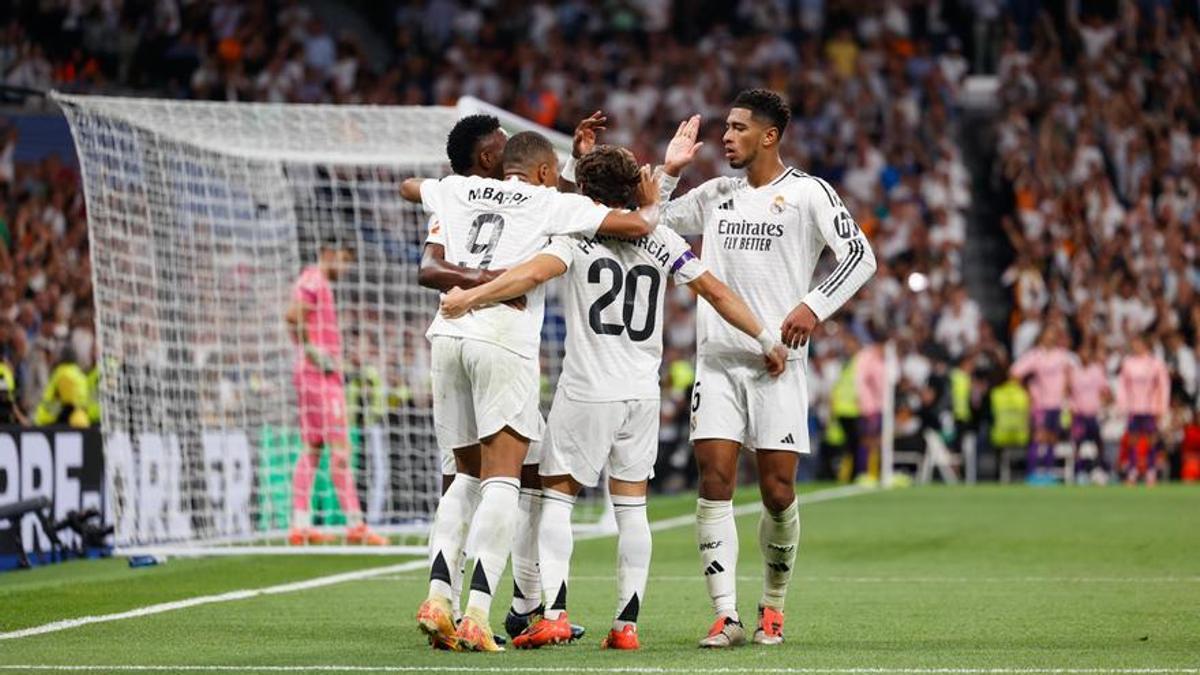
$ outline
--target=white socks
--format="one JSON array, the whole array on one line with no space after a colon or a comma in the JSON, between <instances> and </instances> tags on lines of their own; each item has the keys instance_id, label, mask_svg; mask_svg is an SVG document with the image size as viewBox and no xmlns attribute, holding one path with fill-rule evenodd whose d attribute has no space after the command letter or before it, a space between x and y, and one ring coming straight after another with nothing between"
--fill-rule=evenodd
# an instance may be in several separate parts
<instances>
[{"instance_id":1,"label":"white socks","mask_svg":"<svg viewBox=\"0 0 1200 675\"><path fill-rule=\"evenodd\" d=\"M719 616L727 616L735 620L739 620L736 608L736 564L738 556L738 538L731 500L708 500L700 497L697 502L697 540L702 562L702 569L714 611Z\"/></svg>"},{"instance_id":2,"label":"white socks","mask_svg":"<svg viewBox=\"0 0 1200 675\"><path fill-rule=\"evenodd\" d=\"M513 591L512 610L518 614L528 614L541 605L541 586L539 566L538 540L542 498L541 489L521 488L518 505L518 512L515 537L512 550L513 580L514 586Z\"/></svg>"},{"instance_id":3,"label":"white socks","mask_svg":"<svg viewBox=\"0 0 1200 675\"><path fill-rule=\"evenodd\" d=\"M786 509L779 513L771 513L764 509L760 516L759 527L759 542L764 565L764 584L761 604L782 611L784 607L788 586L794 565L800 534L800 523L798 511L798 501L794 500Z\"/></svg>"},{"instance_id":4,"label":"white socks","mask_svg":"<svg viewBox=\"0 0 1200 675\"><path fill-rule=\"evenodd\" d=\"M454 608L458 607L458 590L461 586L461 569L463 550L467 539L468 527L480 503L480 479L463 474L459 474L439 502L429 540L430 576L429 594L450 598Z\"/></svg>"},{"instance_id":5,"label":"white socks","mask_svg":"<svg viewBox=\"0 0 1200 675\"><path fill-rule=\"evenodd\" d=\"M566 609L568 575L573 547L573 534L571 524L571 515L576 497L545 488L542 494L542 504L539 531L540 568L542 579L542 591L547 602L543 617L552 620L557 619Z\"/></svg>"},{"instance_id":6,"label":"white socks","mask_svg":"<svg viewBox=\"0 0 1200 675\"><path fill-rule=\"evenodd\" d=\"M640 607L643 602L651 557L652 543L646 508L646 497L611 495L618 528L618 601L613 628L619 630L630 624L636 624Z\"/></svg>"},{"instance_id":7,"label":"white socks","mask_svg":"<svg viewBox=\"0 0 1200 675\"><path fill-rule=\"evenodd\" d=\"M492 598L505 567L511 550L516 526L516 512L518 505L520 488L518 479L514 477L494 477L482 481L480 491L481 499L470 529L475 532L477 551L477 561L470 585L471 590L468 602L468 613L480 617L489 616Z\"/></svg>"}]
</instances>

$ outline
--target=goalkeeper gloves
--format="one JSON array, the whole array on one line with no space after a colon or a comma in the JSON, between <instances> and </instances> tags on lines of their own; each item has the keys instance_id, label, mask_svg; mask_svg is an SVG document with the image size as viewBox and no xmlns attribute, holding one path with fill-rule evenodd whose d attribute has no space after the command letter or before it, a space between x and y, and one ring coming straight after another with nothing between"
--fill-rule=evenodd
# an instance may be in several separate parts
<instances>
[{"instance_id":1,"label":"goalkeeper gloves","mask_svg":"<svg viewBox=\"0 0 1200 675\"><path fill-rule=\"evenodd\" d=\"M305 344L304 348L304 352L309 361L325 374L329 374L338 370L337 363L332 357L311 344Z\"/></svg>"}]
</instances>

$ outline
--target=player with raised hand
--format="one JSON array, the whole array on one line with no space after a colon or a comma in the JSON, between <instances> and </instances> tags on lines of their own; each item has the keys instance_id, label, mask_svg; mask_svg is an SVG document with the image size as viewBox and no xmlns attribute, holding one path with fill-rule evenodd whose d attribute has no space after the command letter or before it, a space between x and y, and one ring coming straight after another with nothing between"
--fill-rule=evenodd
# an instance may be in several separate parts
<instances>
[{"instance_id":1,"label":"player with raised hand","mask_svg":"<svg viewBox=\"0 0 1200 675\"><path fill-rule=\"evenodd\" d=\"M349 249L330 239L321 244L318 263L304 268L294 287L292 299L284 315L297 348L294 369L302 440L305 447L298 458L293 474L293 520L288 542L292 545L332 543L337 538L312 528L311 501L312 486L323 448L328 445L330 452L330 472L339 503L348 523L345 542L353 544L382 545L388 543L385 538L371 531L364 522L350 460L350 444L348 439L341 358L342 344L331 283L343 273L353 257Z\"/></svg>"},{"instance_id":2,"label":"player with raised hand","mask_svg":"<svg viewBox=\"0 0 1200 675\"><path fill-rule=\"evenodd\" d=\"M450 584L431 575L430 593L418 612L418 624L435 641L468 650L499 651L487 621L492 597L512 547L520 491L519 475L531 441L541 440L544 423L538 410L537 360L544 306L544 290L530 292L525 309L500 305L452 320L436 317L427 333L432 343L435 429L440 447L459 448L480 443L480 502L441 501L431 535L431 559L457 561L468 532L460 524L467 521L477 533L478 553L467 611L455 630L448 594ZM558 181L558 163L552 144L540 134L525 131L510 138L503 152L504 180L471 176L448 176L440 180L406 179L401 186L402 196L431 210L442 225L446 262L483 269L513 265L537 253L551 234L603 234L637 238L653 231L658 219L657 186L646 167L640 174L644 206L633 212L605 208L580 195L561 194L551 186ZM440 514L448 508L462 509L451 519Z\"/></svg>"},{"instance_id":3,"label":"player with raised hand","mask_svg":"<svg viewBox=\"0 0 1200 675\"><path fill-rule=\"evenodd\" d=\"M721 317L759 342L766 375L778 376L785 368L787 351L738 296L704 268L681 237L664 228L635 241L610 238L557 237L541 253L490 282L466 291L453 291L443 299L442 314L450 318L528 292L551 278L567 273L565 307L567 322L566 353L550 418L542 456L543 510L539 534L544 598L549 605L543 619L513 641L516 647L533 648L568 640L571 633L566 611L569 569L572 548L571 513L580 489L597 485L602 469L608 471L610 492L618 525L618 603L613 625L603 647L635 650L639 645L636 623L644 596L652 546L646 510L647 485L656 458L660 408L659 371L662 355L662 321L666 282L670 278L703 296ZM629 150L602 145L580 159L575 170L581 192L604 205L618 207L630 204L639 179L637 164Z\"/></svg>"},{"instance_id":4,"label":"player with raised hand","mask_svg":"<svg viewBox=\"0 0 1200 675\"><path fill-rule=\"evenodd\" d=\"M739 449L754 450L763 505L759 526L759 544L764 566L764 583L754 641L763 645L783 642L784 604L799 541L800 525L794 487L798 454L810 452L807 430L808 406L804 364L808 336L871 277L876 267L872 248L833 189L823 180L784 165L780 157L780 142L791 115L783 98L770 90L756 89L740 92L727 115L723 143L731 168L746 170L744 178L716 177L663 206L662 221L680 234L704 234L703 261L767 323L777 326L795 364L779 378L762 377L756 342L730 329L705 306L698 308L696 382L693 389L691 434L700 474L697 525L701 562L716 618L700 646L719 648L743 644L747 638L736 607L738 539L732 504ZM828 244L839 263L828 277L809 290L821 252ZM687 162L675 156L664 164L663 190L668 192ZM695 142L698 125L681 125L679 143Z\"/></svg>"}]
</instances>

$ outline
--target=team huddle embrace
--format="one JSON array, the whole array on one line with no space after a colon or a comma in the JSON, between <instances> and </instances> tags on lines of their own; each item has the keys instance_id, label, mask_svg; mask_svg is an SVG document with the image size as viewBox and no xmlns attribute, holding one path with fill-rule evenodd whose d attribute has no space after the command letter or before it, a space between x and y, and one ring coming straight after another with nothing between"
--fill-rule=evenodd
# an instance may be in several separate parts
<instances>
[{"instance_id":1,"label":"team huddle embrace","mask_svg":"<svg viewBox=\"0 0 1200 675\"><path fill-rule=\"evenodd\" d=\"M504 627L518 649L578 640L584 631L568 619L572 539L571 514L578 493L606 476L618 527L617 608L603 648L638 649L637 615L644 602L652 548L645 501L658 447L663 307L668 278L700 295L691 435L700 475L697 514L698 571L704 575L716 617L700 647L733 647L748 640L736 603L738 541L732 502L740 449L754 452L764 507L758 529L765 573L753 641L767 646L783 642L784 602L799 543L800 523L794 488L798 453L808 453L805 365L808 335L869 280L875 269L874 252L833 189L824 181L782 164L778 145L790 119L787 104L774 92L753 89L739 94L727 116L723 141L727 161L745 177L716 177L672 200L675 184L698 150L699 116L681 122L660 168L639 167L629 150L595 143L607 120L598 112L577 127L572 161L561 169L549 140L529 131L507 138L494 117L462 118L446 144L454 176L404 180L400 193L432 214L419 281L442 292L441 310L430 327L435 425L446 485L430 535L430 587L416 620L434 647L467 651L502 651L489 619L493 596L511 554L515 589ZM547 280L564 277L565 357L548 420L539 413L539 347ZM814 269L826 245L839 261L832 273L811 289ZM697 257L681 235L704 235L703 257ZM464 568L467 537L473 537L476 564L469 574ZM463 582L469 595L460 614Z\"/></svg>"}]
</instances>

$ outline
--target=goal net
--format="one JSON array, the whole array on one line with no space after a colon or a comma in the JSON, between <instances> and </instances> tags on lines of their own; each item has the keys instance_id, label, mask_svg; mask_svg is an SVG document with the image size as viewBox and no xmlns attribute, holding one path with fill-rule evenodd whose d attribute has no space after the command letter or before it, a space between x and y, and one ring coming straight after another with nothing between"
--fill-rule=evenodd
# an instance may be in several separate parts
<instances>
[{"instance_id":1,"label":"goal net","mask_svg":"<svg viewBox=\"0 0 1200 675\"><path fill-rule=\"evenodd\" d=\"M176 552L369 552L361 547L330 546L282 547L292 519L292 474L303 447L293 369L295 347L284 316L300 273L316 261L320 242L340 241L356 252L348 271L332 283L343 350L348 435L358 495L367 524L391 537L393 545L370 552L423 552L424 536L441 492L441 462L432 424L428 344L423 334L437 308L437 293L418 287L417 274L428 217L399 197L399 180L410 175L440 176L448 172L444 140L460 114L455 108L328 106L195 102L55 95L69 122L76 143L86 197L102 375L101 396L108 494L119 550ZM326 451L316 471L311 507L314 525L340 534L346 520L331 479ZM549 391L561 358L562 336L555 303L549 303L542 369Z\"/></svg>"}]
</instances>

